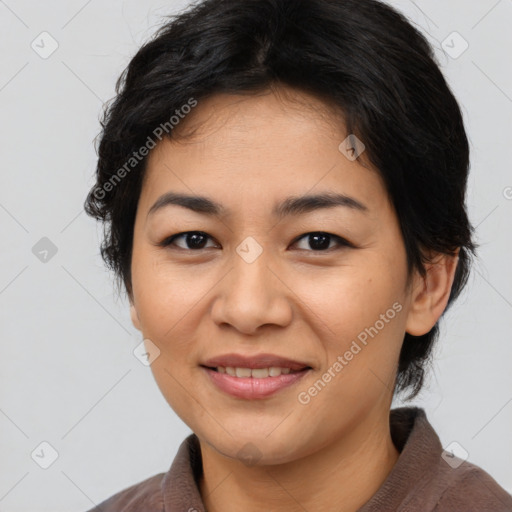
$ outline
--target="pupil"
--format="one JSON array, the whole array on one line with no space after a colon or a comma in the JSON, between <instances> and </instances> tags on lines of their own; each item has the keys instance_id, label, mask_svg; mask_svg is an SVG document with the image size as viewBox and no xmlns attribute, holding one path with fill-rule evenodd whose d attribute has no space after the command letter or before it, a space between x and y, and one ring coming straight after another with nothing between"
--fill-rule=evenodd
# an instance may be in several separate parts
<instances>
[{"instance_id":1,"label":"pupil","mask_svg":"<svg viewBox=\"0 0 512 512\"><path fill-rule=\"evenodd\" d=\"M187 242L189 246L189 247L196 248L202 248L202 245L204 245L204 235L198 233L195 233L187 235Z\"/></svg>"},{"instance_id":2,"label":"pupil","mask_svg":"<svg viewBox=\"0 0 512 512\"><path fill-rule=\"evenodd\" d=\"M311 247L315 249L327 249L329 245L329 235L319 234L312 234L314 235L310 235L310 244L312 239L316 241L311 244ZM319 239L323 241L323 243L317 243Z\"/></svg>"}]
</instances>

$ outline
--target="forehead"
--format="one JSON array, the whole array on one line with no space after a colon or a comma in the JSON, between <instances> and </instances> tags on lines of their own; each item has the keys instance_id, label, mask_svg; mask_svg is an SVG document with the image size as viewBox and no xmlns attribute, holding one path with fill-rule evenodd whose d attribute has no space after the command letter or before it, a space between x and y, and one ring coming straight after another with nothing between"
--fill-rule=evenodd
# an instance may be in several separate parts
<instances>
[{"instance_id":1,"label":"forehead","mask_svg":"<svg viewBox=\"0 0 512 512\"><path fill-rule=\"evenodd\" d=\"M266 123L281 117L298 119L302 118L304 122L313 122L324 121L318 125L318 129L325 129L328 125L331 130L339 130L343 125L343 111L332 102L328 103L320 98L301 90L283 85L271 87L263 91L234 94L224 93L217 93L198 101L198 105L194 108L180 122L177 130L173 130L173 135L189 138L207 136L226 124L237 125L243 124L249 121L253 124Z\"/></svg>"},{"instance_id":2,"label":"forehead","mask_svg":"<svg viewBox=\"0 0 512 512\"><path fill-rule=\"evenodd\" d=\"M215 197L229 209L229 203L251 207L257 202L266 204L269 214L276 198L331 191L356 197L370 206L386 199L383 184L379 173L368 165L363 154L358 161L351 161L339 150L339 145L347 136L340 113L319 99L304 93L288 89L254 95L237 95L219 94L202 101L180 123L173 139L164 139L151 151L148 160L141 201L147 200L146 209L162 194L169 191Z\"/></svg>"}]
</instances>

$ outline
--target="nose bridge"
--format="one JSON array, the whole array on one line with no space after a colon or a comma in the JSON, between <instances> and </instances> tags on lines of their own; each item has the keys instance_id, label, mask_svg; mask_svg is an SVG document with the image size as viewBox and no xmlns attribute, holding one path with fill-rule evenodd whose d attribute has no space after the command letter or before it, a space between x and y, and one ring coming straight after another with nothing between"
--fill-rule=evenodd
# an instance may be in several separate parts
<instances>
[{"instance_id":1,"label":"nose bridge","mask_svg":"<svg viewBox=\"0 0 512 512\"><path fill-rule=\"evenodd\" d=\"M238 296L246 301L251 298L253 303L259 300L268 303L270 297L269 293L272 288L271 279L271 273L268 267L270 250L265 248L253 236L247 236L235 249L235 253L232 259L232 274L230 278L230 295L234 297Z\"/></svg>"}]
</instances>

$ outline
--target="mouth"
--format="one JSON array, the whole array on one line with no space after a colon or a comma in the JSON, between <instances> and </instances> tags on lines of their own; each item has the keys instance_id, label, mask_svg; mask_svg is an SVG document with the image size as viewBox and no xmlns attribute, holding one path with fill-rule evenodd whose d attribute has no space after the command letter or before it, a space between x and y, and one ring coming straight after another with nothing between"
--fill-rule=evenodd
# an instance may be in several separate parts
<instances>
[{"instance_id":1,"label":"mouth","mask_svg":"<svg viewBox=\"0 0 512 512\"><path fill-rule=\"evenodd\" d=\"M260 368L223 366L212 367L201 365L202 367L215 372L237 378L243 378L264 379L299 373L312 369L310 366L305 366L300 369L292 369L288 367L283 367L273 366Z\"/></svg>"},{"instance_id":2,"label":"mouth","mask_svg":"<svg viewBox=\"0 0 512 512\"><path fill-rule=\"evenodd\" d=\"M237 376L237 372L243 377L249 377L248 370L267 370L271 376L281 370L280 374L297 371L301 371L306 368L312 368L307 362L294 360L280 356L268 353L263 353L251 356L233 353L218 356L201 362L202 366L218 371L220 373L227 373L228 375ZM261 372L262 376L265 372Z\"/></svg>"},{"instance_id":3,"label":"mouth","mask_svg":"<svg viewBox=\"0 0 512 512\"><path fill-rule=\"evenodd\" d=\"M207 375L211 384L219 391L232 397L248 400L257 399L264 399L296 384L313 370L312 366L306 363L267 353L250 356L232 353L215 357L203 362L200 366Z\"/></svg>"},{"instance_id":4,"label":"mouth","mask_svg":"<svg viewBox=\"0 0 512 512\"><path fill-rule=\"evenodd\" d=\"M218 391L233 398L248 400L259 400L268 398L282 392L287 388L290 390L308 375L312 370L311 366L306 366L300 369L291 369L287 367L269 367L261 368L239 367L225 367L221 366L215 367L200 365L202 369L207 375L209 381L214 387Z\"/></svg>"}]
</instances>

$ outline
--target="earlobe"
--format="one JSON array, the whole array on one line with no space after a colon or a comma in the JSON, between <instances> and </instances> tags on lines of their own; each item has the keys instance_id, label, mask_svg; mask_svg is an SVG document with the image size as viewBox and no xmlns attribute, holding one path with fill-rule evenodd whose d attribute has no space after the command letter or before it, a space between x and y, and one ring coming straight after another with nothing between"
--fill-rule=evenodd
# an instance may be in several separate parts
<instances>
[{"instance_id":1,"label":"earlobe","mask_svg":"<svg viewBox=\"0 0 512 512\"><path fill-rule=\"evenodd\" d=\"M447 305L453 282L458 261L458 257L459 249L454 255L439 254L436 258L426 265L427 272L425 278L417 274L415 285L411 295L411 303L407 319L406 328L406 332L415 336L420 336L429 332L441 316Z\"/></svg>"},{"instance_id":2,"label":"earlobe","mask_svg":"<svg viewBox=\"0 0 512 512\"><path fill-rule=\"evenodd\" d=\"M141 325L139 317L135 307L133 303L131 303L130 306L130 314L132 323L137 330L141 331Z\"/></svg>"}]
</instances>

